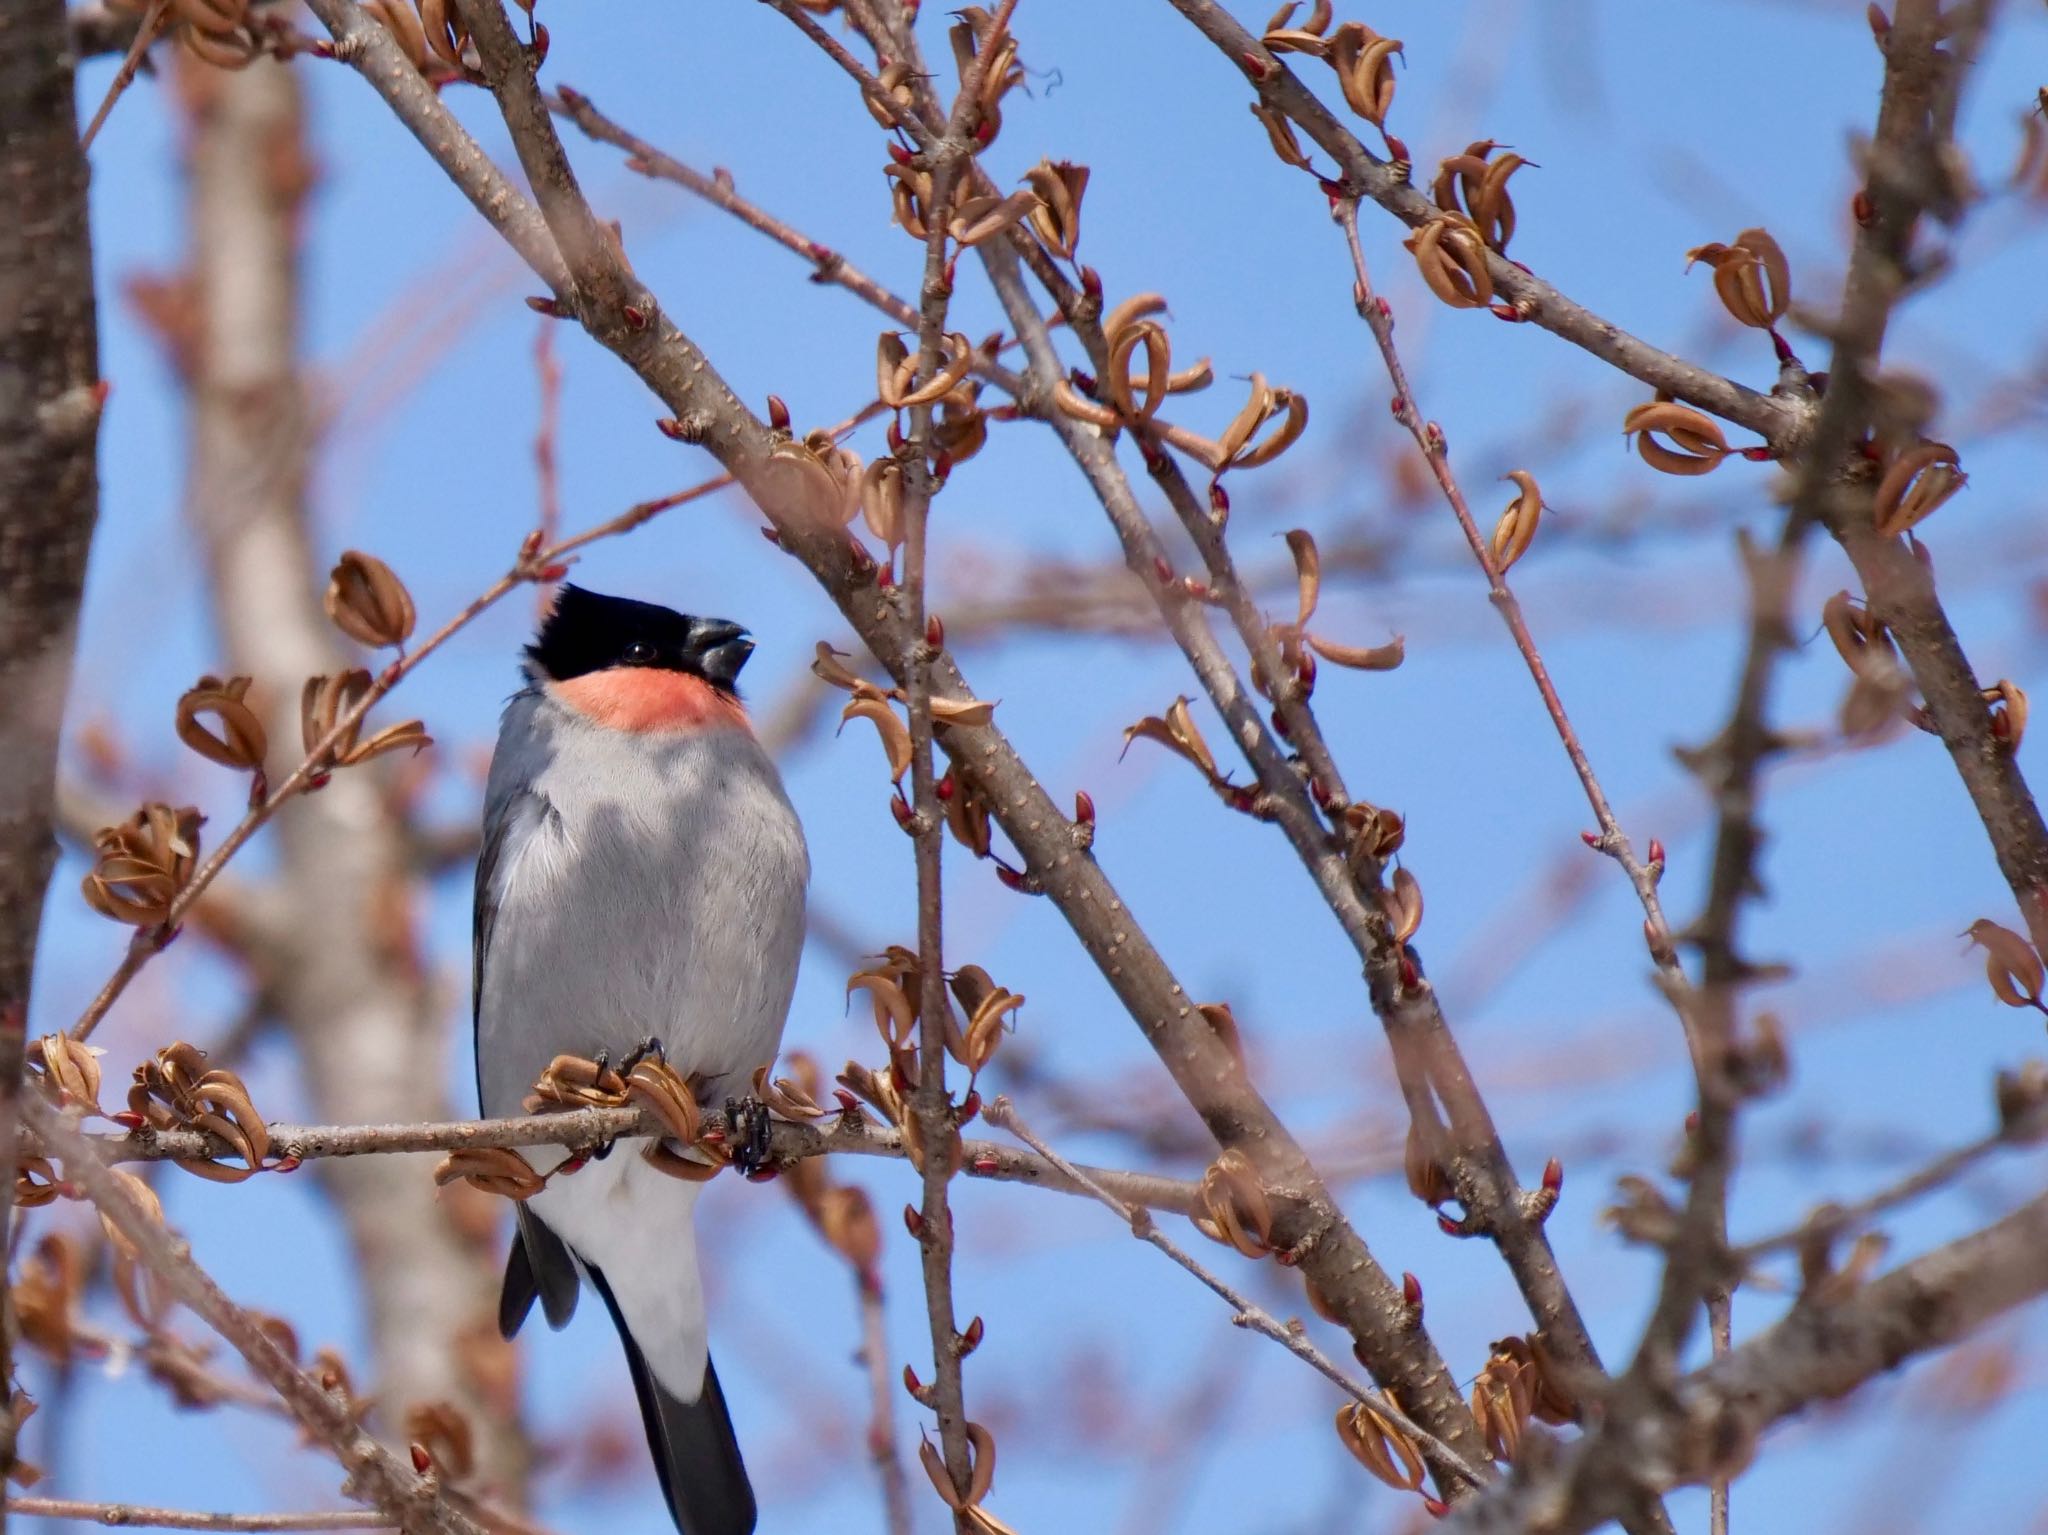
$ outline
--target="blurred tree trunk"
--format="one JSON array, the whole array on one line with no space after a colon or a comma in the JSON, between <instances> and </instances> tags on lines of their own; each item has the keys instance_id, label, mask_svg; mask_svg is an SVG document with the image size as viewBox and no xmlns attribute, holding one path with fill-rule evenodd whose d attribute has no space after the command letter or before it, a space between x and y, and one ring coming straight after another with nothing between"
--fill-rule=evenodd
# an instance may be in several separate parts
<instances>
[{"instance_id":1,"label":"blurred tree trunk","mask_svg":"<svg viewBox=\"0 0 2048 1535\"><path fill-rule=\"evenodd\" d=\"M26 1014L41 908L56 850L52 822L57 749L73 659L79 603L97 508L96 441L100 402L85 160L79 149L63 0L17 0L0 8L0 1235L11 1212L15 1103L20 1083ZM0 1478L14 1461L14 1429L0 1412ZM0 1336L0 1397L12 1376L4 1335Z\"/></svg>"},{"instance_id":2,"label":"blurred tree trunk","mask_svg":"<svg viewBox=\"0 0 2048 1535\"><path fill-rule=\"evenodd\" d=\"M255 679L272 745L273 782L301 756L298 696L304 679L354 662L321 606L328 562L316 553L306 506L314 417L298 354L301 225L314 171L306 146L299 79L291 68L267 61L227 73L180 62L175 83L185 109L190 258L181 281L158 287L153 311L187 374L192 412L188 512L204 546L225 665ZM445 1119L452 1000L435 985L416 940L411 842L382 765L345 772L280 814L270 895L287 912L274 998L299 1054L314 1113L330 1122L357 1123ZM320 1175L340 1207L366 1306L385 1433L402 1433L404 1409L419 1403L452 1402L476 1424L481 1481L511 1503L522 1502L529 1453L519 1425L514 1355L494 1329L503 1212L465 1187L438 1198L426 1156L378 1156L321 1163Z\"/></svg>"}]
</instances>

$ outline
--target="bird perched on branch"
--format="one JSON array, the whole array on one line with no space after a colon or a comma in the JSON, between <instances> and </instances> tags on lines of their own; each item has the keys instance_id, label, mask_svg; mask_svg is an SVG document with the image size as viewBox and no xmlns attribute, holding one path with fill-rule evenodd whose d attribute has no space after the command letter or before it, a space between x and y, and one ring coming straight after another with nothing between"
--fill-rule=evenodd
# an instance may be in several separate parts
<instances>
[{"instance_id":1,"label":"bird perched on branch","mask_svg":"<svg viewBox=\"0 0 2048 1535\"><path fill-rule=\"evenodd\" d=\"M488 782L474 906L475 1055L483 1113L512 1115L557 1054L624 1065L655 1052L714 1106L748 1093L753 1072L774 1059L792 996L803 938L809 861L801 828L769 756L753 734L734 685L754 646L738 625L566 586L526 654L525 684L505 710ZM664 1494L680 1535L748 1535L756 1506L710 1356L693 1218L701 1183L679 1179L624 1149L595 1159L521 1203L500 1306L500 1330L512 1337L538 1298L551 1327L566 1325L585 1277L605 1302L621 1335ZM567 1158L562 1147L528 1153L542 1173Z\"/></svg>"}]
</instances>

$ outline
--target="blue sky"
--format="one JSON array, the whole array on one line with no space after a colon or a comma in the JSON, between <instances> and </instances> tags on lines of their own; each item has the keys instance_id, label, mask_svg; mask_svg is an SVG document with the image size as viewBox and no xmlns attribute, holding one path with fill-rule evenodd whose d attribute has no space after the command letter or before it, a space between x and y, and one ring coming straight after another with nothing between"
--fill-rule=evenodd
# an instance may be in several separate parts
<instances>
[{"instance_id":1,"label":"blue sky","mask_svg":"<svg viewBox=\"0 0 2048 1535\"><path fill-rule=\"evenodd\" d=\"M1580 869L1584 801L1440 503L1392 494L1400 437L1321 194L1271 157L1235 70L1160 0L1034 4L1017 21L1033 95L1011 100L988 166L1005 181L1045 154L1091 165L1081 250L1116 296L1165 291L1177 356L1213 356L1220 383L1183 414L1213 432L1254 368L1310 397L1310 433L1286 459L1231 486L1240 560L1276 566L1284 528L1402 541L1396 576L1333 583L1324 626L1362 644L1405 633L1410 660L1389 676L1324 672L1316 704L1356 793L1402 810L1429 911L1419 942L1524 1176L1561 1151L1569 1182L1550 1229L1603 1350L1624 1358L1649 1301L1655 1270L1597 1221L1614 1175L1661 1168L1689 1099L1679 1029L1649 987L1633 894L1605 864L1566 912L1555 881ZM1761 222L1785 244L1800 301L1828 305L1846 243L1849 145L1874 112L1879 64L1857 4L1384 3L1365 19L1408 45L1393 122L1425 169L1477 136L1503 139L1540 166L1518 175L1516 256L1620 324L1762 387L1773 376L1766 342L1726 322L1684 250ZM1682 922L1702 899L1710 823L1669 748L1707 737L1728 708L1744 610L1731 532L1774 526L1773 471L1737 462L1700 481L1658 477L1623 449L1619 419L1645 392L1542 332L1436 306L1385 220L1367 213L1364 239L1422 400L1480 509L1507 504L1506 468L1537 471L1554 512L1515 583L1573 716L1630 832L1670 847L1664 899ZM1410 1512L1345 1459L1328 1427L1335 1395L1089 1205L979 1185L959 1190L961 1308L989 1325L967 1374L970 1407L1004 1438L994 1508L1020 1529L1374 1530ZM1851 1195L1988 1126L1991 1072L2043 1051L2039 1019L1996 1006L1954 933L2011 903L1939 744L1919 735L1779 774L1750 950L1798 968L1773 1002L1792 1032L1794 1083L1752 1117L1734 1231L1777 1227L1817 1197ZM496 575L534 518L534 288L352 72L308 65L318 187L307 248L309 359L337 410L314 490L322 549L369 547L396 565L431 623ZM1030 636L965 657L975 686L1056 797L1086 787L1102 811L1097 856L1194 994L1232 1002L1272 1097L1315 1147L1384 1148L1394 1099L1349 951L1276 832L1222 813L1192 774L1142 745L1120 762L1121 727L1194 687L1174 654L1151 640ZM175 133L158 85L142 81L95 147L94 211L110 409L74 724L111 718L152 780L227 819L234 787L170 739L171 700L213 657L201 568L181 526L181 401L160 356L117 296L124 277L174 265L181 243ZM881 138L845 81L765 7L735 3L557 9L547 73L688 163L730 167L742 191L907 292L922 251L887 221ZM1926 528L1952 616L1982 674L2033 685L2041 657L2040 435L1987 428L2039 367L2040 204L1983 206L1955 244L1959 276L1906 307L1890 360L1938 379L1972 485ZM881 1527L859 1440L864 1403L850 1285L776 1190L718 1186L705 1203L717 1353L771 1530ZM585 184L667 306L750 402L778 392L803 427L850 415L870 392L876 317L740 226L574 142ZM1981 1433L1883 1386L1871 1411L1789 1427L1736 1494L1750 1535L1931 1516L2011 1528L2037 1501L2015 1477L2048 1421L2037 1321L1998 1330L2019 1384ZM219 1508L330 1504L334 1477L269 1426L170 1413L143 1382L86 1380L51 1491ZM1051 910L951 860L948 950L1030 997L1010 1049L1094 1096L1155 1098L1164 1076ZM841 623L804 574L755 535L749 507L716 499L588 552L579 581L748 622L761 642L748 677L767 710ZM956 474L934 517L936 609L1000 592L1029 561L1113 561L1109 527L1046 434L1014 426ZM171 1181L169 1211L239 1295L360 1356L361 1333L336 1231L304 1180ZM808 738L784 764L814 847L817 905L876 947L911 933L909 849L887 816L879 752L858 732ZM617 363L563 327L562 486L571 527L710 474L709 461L652 430L659 407ZM1437 1340L1463 1377L1527 1317L1491 1253L1444 1239L1394 1175L1348 1182L1345 1204L1388 1268L1421 1275ZM462 820L532 609L515 598L470 628L405 687L443 745L437 807ZM2014 11L1974 82L1962 139L1987 187L2012 163L2048 32L2033 7ZM528 1339L529 1397L542 1428L631 1413L624 1371L589 1306L569 1336ZM223 979L185 948L166 956L103 1031L114 1075L175 1032L203 1039L230 1010ZM80 907L70 860L50 902L36 1025L58 1028L89 998L123 939ZM2040 1185L2040 1160L2015 1160L1895 1223L1896 1254L1949 1238ZM556 1526L655 1535L667 1525L635 1443L613 1486L542 1499ZM913 1192L902 1167L860 1163L886 1230L894 1352L916 1362L925 1348L914 1252L890 1214ZM874 1039L841 1005L842 967L812 952L786 1038L835 1067ZM1846 677L1823 638L1783 667L1781 722L1830 721ZM434 893L430 927L454 1017L467 1011L467 876ZM299 1114L290 1060L273 1044L249 1072L274 1118ZM1286 1314L1305 1309L1290 1281L1213 1249L1203 1254ZM1800 602L1812 625L1848 566L1819 548ZM485 95L449 99L501 160L511 158ZM956 326L978 336L997 324L985 289L962 281ZM1143 1151L1077 1131L1066 1150L1129 1164ZM1783 1299L1750 1293L1738 1329L1767 1324ZM83 71L90 104L112 65ZM1060 1117L1020 1089L1042 1129Z\"/></svg>"}]
</instances>

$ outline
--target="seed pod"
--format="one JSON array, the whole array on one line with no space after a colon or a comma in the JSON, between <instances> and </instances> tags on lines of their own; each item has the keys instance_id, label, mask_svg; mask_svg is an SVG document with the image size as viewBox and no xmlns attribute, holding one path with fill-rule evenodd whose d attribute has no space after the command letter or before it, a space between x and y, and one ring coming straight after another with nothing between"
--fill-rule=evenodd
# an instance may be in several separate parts
<instances>
[{"instance_id":1,"label":"seed pod","mask_svg":"<svg viewBox=\"0 0 2048 1535\"><path fill-rule=\"evenodd\" d=\"M1371 1404L1353 1401L1337 1410L1336 1431L1347 1449L1372 1475L1398 1491L1415 1491L1421 1486L1425 1469L1419 1449L1411 1437Z\"/></svg>"},{"instance_id":2,"label":"seed pod","mask_svg":"<svg viewBox=\"0 0 2048 1535\"><path fill-rule=\"evenodd\" d=\"M1503 477L1516 483L1519 493L1502 514L1492 535L1491 551L1496 574L1504 576L1528 549L1536 533L1543 507L1541 492L1533 475L1523 470L1516 470Z\"/></svg>"},{"instance_id":3,"label":"seed pod","mask_svg":"<svg viewBox=\"0 0 2048 1535\"><path fill-rule=\"evenodd\" d=\"M1445 213L1418 227L1403 243L1415 258L1424 281L1442 301L1454 308L1480 308L1492 303L1494 292L1484 239L1472 219L1459 213Z\"/></svg>"},{"instance_id":4,"label":"seed pod","mask_svg":"<svg viewBox=\"0 0 2048 1535\"><path fill-rule=\"evenodd\" d=\"M1704 260L1712 267L1717 295L1730 315L1743 325L1771 331L1790 307L1789 265L1777 241L1761 228L1743 229L1732 246L1712 242L1687 251L1687 267Z\"/></svg>"},{"instance_id":5,"label":"seed pod","mask_svg":"<svg viewBox=\"0 0 2048 1535\"><path fill-rule=\"evenodd\" d=\"M363 645L375 648L390 646L402 648L415 628L416 612L408 590L388 565L374 556L354 550L346 551L332 570L324 601L326 612L339 629Z\"/></svg>"},{"instance_id":6,"label":"seed pod","mask_svg":"<svg viewBox=\"0 0 2048 1535\"><path fill-rule=\"evenodd\" d=\"M1214 1241L1234 1248L1242 1255L1255 1259L1271 1254L1272 1208L1262 1180L1242 1152L1227 1147L1205 1172L1199 1188L1205 1215L1191 1217L1194 1225Z\"/></svg>"},{"instance_id":7,"label":"seed pod","mask_svg":"<svg viewBox=\"0 0 2048 1535\"><path fill-rule=\"evenodd\" d=\"M1963 936L1985 949L1987 979L1997 999L2010 1007L2032 1007L2048 1013L2048 1006L2043 1005L2044 969L2042 961L2024 937L1988 919L1977 919L1969 927Z\"/></svg>"},{"instance_id":8,"label":"seed pod","mask_svg":"<svg viewBox=\"0 0 2048 1535\"><path fill-rule=\"evenodd\" d=\"M243 675L223 680L207 674L178 698L175 729L181 741L204 758L222 765L246 771L261 768L267 749L267 736L260 719L244 699L253 679ZM218 720L218 730L209 730L201 721L208 714Z\"/></svg>"},{"instance_id":9,"label":"seed pod","mask_svg":"<svg viewBox=\"0 0 2048 1535\"><path fill-rule=\"evenodd\" d=\"M1344 22L1330 38L1326 59L1336 72L1347 103L1360 116L1384 132L1385 119L1393 103L1396 85L1391 58L1404 52L1400 40L1384 38L1359 22Z\"/></svg>"},{"instance_id":10,"label":"seed pod","mask_svg":"<svg viewBox=\"0 0 2048 1535\"><path fill-rule=\"evenodd\" d=\"M1051 253L1065 260L1074 261L1079 238L1081 208L1090 173L1088 167L1067 161L1055 162L1043 160L1026 173L1025 179L1038 198L1036 204L1029 212L1029 222L1032 230Z\"/></svg>"},{"instance_id":11,"label":"seed pod","mask_svg":"<svg viewBox=\"0 0 2048 1535\"><path fill-rule=\"evenodd\" d=\"M911 766L911 743L907 726L884 699L872 697L856 697L843 708L840 723L841 732L847 722L857 717L869 719L876 727L889 761L892 783L899 784Z\"/></svg>"},{"instance_id":12,"label":"seed pod","mask_svg":"<svg viewBox=\"0 0 2048 1535\"><path fill-rule=\"evenodd\" d=\"M1879 483L1873 502L1873 521L1879 537L1893 538L1915 527L1967 484L1967 476L1959 468L1959 458L1954 448L1942 443L1926 443L1897 457Z\"/></svg>"},{"instance_id":13,"label":"seed pod","mask_svg":"<svg viewBox=\"0 0 2048 1535\"><path fill-rule=\"evenodd\" d=\"M1635 436L1638 453L1649 466L1673 475L1696 476L1712 471L1730 451L1718 424L1700 412L1671 401L1653 401L1633 407L1624 420L1624 434ZM1654 438L1655 432L1667 436L1676 447L1668 447Z\"/></svg>"},{"instance_id":14,"label":"seed pod","mask_svg":"<svg viewBox=\"0 0 2048 1535\"><path fill-rule=\"evenodd\" d=\"M205 818L194 808L152 803L144 806L130 821L102 829L94 835L95 863L81 884L86 901L101 915L138 927L154 926L167 920L172 906L196 869L199 851L198 830Z\"/></svg>"}]
</instances>

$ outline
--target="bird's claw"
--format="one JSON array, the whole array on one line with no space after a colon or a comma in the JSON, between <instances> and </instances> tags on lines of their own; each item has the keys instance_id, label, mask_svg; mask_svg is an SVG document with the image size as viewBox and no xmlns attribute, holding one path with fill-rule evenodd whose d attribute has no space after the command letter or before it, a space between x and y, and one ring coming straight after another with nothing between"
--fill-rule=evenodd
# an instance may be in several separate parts
<instances>
[{"instance_id":1,"label":"bird's claw","mask_svg":"<svg viewBox=\"0 0 2048 1535\"><path fill-rule=\"evenodd\" d=\"M650 1059L662 1064L666 1064L664 1045L658 1037L648 1036L625 1057L619 1071L620 1076L630 1076L634 1068L644 1061Z\"/></svg>"},{"instance_id":2,"label":"bird's claw","mask_svg":"<svg viewBox=\"0 0 2048 1535\"><path fill-rule=\"evenodd\" d=\"M771 1121L765 1105L757 1098L750 1095L739 1099L728 1099L724 1107L732 1165L744 1176L751 1176L769 1165L771 1154Z\"/></svg>"}]
</instances>

